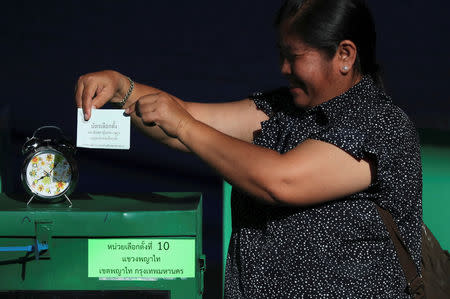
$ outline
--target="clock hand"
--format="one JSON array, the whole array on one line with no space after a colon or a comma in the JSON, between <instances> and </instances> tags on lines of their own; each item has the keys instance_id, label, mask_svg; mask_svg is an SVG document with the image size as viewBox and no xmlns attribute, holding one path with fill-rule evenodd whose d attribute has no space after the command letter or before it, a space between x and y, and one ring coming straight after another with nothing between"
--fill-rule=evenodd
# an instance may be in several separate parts
<instances>
[{"instance_id":1,"label":"clock hand","mask_svg":"<svg viewBox=\"0 0 450 299\"><path fill-rule=\"evenodd\" d=\"M46 177L49 177L50 175L50 173L49 173L44 170L42 171L46 174L35 181L38 181Z\"/></svg>"},{"instance_id":2,"label":"clock hand","mask_svg":"<svg viewBox=\"0 0 450 299\"><path fill-rule=\"evenodd\" d=\"M46 177L48 177L48 175L45 175L36 180L37 181L38 181Z\"/></svg>"},{"instance_id":3,"label":"clock hand","mask_svg":"<svg viewBox=\"0 0 450 299\"><path fill-rule=\"evenodd\" d=\"M55 165L54 163L54 166L49 173L49 175L50 175L60 162L59 160Z\"/></svg>"},{"instance_id":4,"label":"clock hand","mask_svg":"<svg viewBox=\"0 0 450 299\"><path fill-rule=\"evenodd\" d=\"M38 181L46 177L46 176L47 175L43 176L36 180L37 181Z\"/></svg>"}]
</instances>

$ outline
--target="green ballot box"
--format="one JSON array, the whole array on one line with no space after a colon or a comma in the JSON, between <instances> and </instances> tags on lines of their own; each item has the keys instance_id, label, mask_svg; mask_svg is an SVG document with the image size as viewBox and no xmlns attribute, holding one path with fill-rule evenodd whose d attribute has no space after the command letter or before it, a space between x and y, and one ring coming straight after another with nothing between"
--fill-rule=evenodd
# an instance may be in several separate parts
<instances>
[{"instance_id":1,"label":"green ballot box","mask_svg":"<svg viewBox=\"0 0 450 299\"><path fill-rule=\"evenodd\" d=\"M205 269L205 259L202 253L202 209L200 193L153 193L142 195L85 195L72 197L72 208L65 202L50 204L34 201L27 207L25 195L13 196L0 195L0 298L198 298L202 298L203 288L203 276Z\"/></svg>"}]
</instances>

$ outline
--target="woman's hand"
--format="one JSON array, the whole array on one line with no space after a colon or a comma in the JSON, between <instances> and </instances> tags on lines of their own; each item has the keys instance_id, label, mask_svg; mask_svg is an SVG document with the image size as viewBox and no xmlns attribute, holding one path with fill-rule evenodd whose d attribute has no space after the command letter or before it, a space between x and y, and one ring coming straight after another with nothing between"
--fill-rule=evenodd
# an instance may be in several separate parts
<instances>
[{"instance_id":1,"label":"woman's hand","mask_svg":"<svg viewBox=\"0 0 450 299\"><path fill-rule=\"evenodd\" d=\"M182 130L188 122L195 121L195 119L189 113L173 96L161 91L161 92L146 95L140 98L132 105L127 108L125 112L130 115L135 112L137 116L141 118L143 123L148 126L158 125L169 137L177 138Z\"/></svg>"},{"instance_id":2,"label":"woman's hand","mask_svg":"<svg viewBox=\"0 0 450 299\"><path fill-rule=\"evenodd\" d=\"M93 73L89 73L79 77L75 91L75 98L77 107L82 107L84 115L86 120L89 120L91 116L91 111L92 107L99 108L110 101L114 102L118 102L122 99L128 88L128 80L125 76L115 71L107 70Z\"/></svg>"}]
</instances>

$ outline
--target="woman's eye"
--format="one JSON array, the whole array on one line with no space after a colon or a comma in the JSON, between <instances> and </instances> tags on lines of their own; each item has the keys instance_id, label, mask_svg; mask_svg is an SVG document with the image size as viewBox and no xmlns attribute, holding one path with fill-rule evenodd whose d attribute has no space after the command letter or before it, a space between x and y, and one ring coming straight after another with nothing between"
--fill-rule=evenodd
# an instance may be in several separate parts
<instances>
[{"instance_id":1,"label":"woman's eye","mask_svg":"<svg viewBox=\"0 0 450 299\"><path fill-rule=\"evenodd\" d=\"M294 61L296 57L297 56L290 53L284 52L280 52L280 59L283 60L285 59L290 62Z\"/></svg>"}]
</instances>

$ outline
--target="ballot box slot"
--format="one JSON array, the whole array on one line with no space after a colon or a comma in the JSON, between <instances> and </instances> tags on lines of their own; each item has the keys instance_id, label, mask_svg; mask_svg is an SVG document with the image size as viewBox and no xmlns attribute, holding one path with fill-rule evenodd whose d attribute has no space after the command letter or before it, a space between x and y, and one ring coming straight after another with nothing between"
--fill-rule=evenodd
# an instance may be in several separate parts
<instances>
[{"instance_id":1,"label":"ballot box slot","mask_svg":"<svg viewBox=\"0 0 450 299\"><path fill-rule=\"evenodd\" d=\"M45 290L47 291L20 291L0 292L0 298L5 299L84 299L90 298L113 299L119 298L124 299L171 299L170 291L150 290L145 291L139 290L113 291L79 291L75 290L57 291Z\"/></svg>"}]
</instances>

